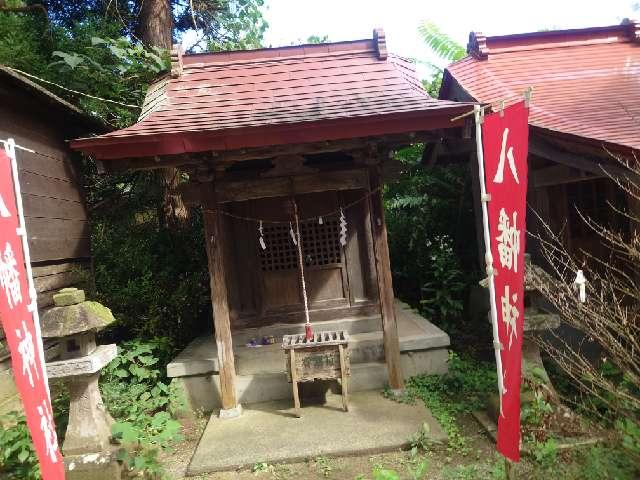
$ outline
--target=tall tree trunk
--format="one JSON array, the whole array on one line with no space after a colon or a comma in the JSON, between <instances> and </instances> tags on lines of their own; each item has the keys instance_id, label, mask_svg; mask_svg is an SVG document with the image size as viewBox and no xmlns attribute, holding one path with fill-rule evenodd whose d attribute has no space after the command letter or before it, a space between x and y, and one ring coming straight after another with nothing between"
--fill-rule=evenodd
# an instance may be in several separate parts
<instances>
[{"instance_id":1,"label":"tall tree trunk","mask_svg":"<svg viewBox=\"0 0 640 480\"><path fill-rule=\"evenodd\" d=\"M145 45L152 47L158 47L170 50L172 45L173 18L170 0L143 0L137 29L137 34Z\"/></svg>"},{"instance_id":2,"label":"tall tree trunk","mask_svg":"<svg viewBox=\"0 0 640 480\"><path fill-rule=\"evenodd\" d=\"M170 0L143 0L137 29L137 34L145 45L171 50L173 41L173 14ZM181 222L188 218L188 211L177 191L180 177L179 172L176 168L167 168L162 171L162 179L164 187L163 211L165 222L170 226Z\"/></svg>"}]
</instances>

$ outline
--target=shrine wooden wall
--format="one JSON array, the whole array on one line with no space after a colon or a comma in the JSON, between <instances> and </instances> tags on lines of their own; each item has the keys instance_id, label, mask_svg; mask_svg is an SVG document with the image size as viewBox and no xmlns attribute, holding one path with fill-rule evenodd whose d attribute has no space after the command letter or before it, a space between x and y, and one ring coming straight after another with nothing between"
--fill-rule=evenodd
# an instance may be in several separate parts
<instances>
[{"instance_id":1,"label":"shrine wooden wall","mask_svg":"<svg viewBox=\"0 0 640 480\"><path fill-rule=\"evenodd\" d=\"M2 70L0 74L0 139L13 138L17 144L44 154L44 156L16 149L16 154L35 285L38 295L38 306L42 309L51 305L53 293L61 288L80 285L90 279L90 252L88 216L83 193L82 182L65 141L81 133L86 133L92 128L92 124L84 124L78 115L52 97ZM13 383L4 332L0 326L0 413L20 406Z\"/></svg>"},{"instance_id":2,"label":"shrine wooden wall","mask_svg":"<svg viewBox=\"0 0 640 480\"><path fill-rule=\"evenodd\" d=\"M295 196L300 212L305 268L305 281L312 319L316 321L344 317L379 313L367 191L363 189L307 193ZM234 328L284 322L304 322L304 313L300 274L296 247L290 238L288 221L292 218L290 197L283 196L227 203L224 211L236 216L262 220L266 250L261 250L257 223L224 215L226 255L229 289L230 314ZM349 206L344 211L347 223L347 244L343 247L339 241L340 228L338 212L341 206Z\"/></svg>"}]
</instances>

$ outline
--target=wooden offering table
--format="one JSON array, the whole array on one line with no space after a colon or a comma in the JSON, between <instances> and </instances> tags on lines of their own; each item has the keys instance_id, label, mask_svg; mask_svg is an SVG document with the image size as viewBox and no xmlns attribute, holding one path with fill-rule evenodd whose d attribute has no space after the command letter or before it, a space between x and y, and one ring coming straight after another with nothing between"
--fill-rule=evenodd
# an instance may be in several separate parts
<instances>
[{"instance_id":1,"label":"wooden offering table","mask_svg":"<svg viewBox=\"0 0 640 480\"><path fill-rule=\"evenodd\" d=\"M292 383L294 402L297 417L300 417L300 402L298 388L298 382L309 382L314 380L341 379L343 410L348 411L348 377L350 373L350 366L348 344L349 337L346 331L324 331L315 333L312 339L307 340L305 334L284 335L282 346L285 352L285 358L288 381Z\"/></svg>"}]
</instances>

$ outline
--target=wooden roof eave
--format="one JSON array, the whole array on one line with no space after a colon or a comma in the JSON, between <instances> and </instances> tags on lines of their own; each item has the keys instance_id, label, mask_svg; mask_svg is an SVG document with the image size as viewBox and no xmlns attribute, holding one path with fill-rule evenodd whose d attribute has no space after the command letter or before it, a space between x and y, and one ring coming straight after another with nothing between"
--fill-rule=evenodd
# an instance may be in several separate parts
<instances>
[{"instance_id":1,"label":"wooden roof eave","mask_svg":"<svg viewBox=\"0 0 640 480\"><path fill-rule=\"evenodd\" d=\"M227 152L254 149L266 149L284 146L348 140L366 137L375 137L398 134L408 134L461 126L464 121L450 122L453 117L471 108L470 104L460 103L459 105L420 111L370 117L276 125L265 127L252 127L214 132L181 132L158 135L117 137L102 137L78 139L71 142L71 147L84 152L103 162L108 169L118 169L117 163L127 163L126 169L144 169L186 165L198 163L203 155L212 157ZM262 157L272 156L267 153Z\"/></svg>"}]
</instances>

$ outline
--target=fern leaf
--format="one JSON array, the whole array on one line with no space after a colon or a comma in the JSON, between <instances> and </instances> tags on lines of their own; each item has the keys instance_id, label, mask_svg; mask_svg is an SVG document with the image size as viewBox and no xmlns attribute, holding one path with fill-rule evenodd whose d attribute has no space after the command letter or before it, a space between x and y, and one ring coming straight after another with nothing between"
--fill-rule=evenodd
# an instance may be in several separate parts
<instances>
[{"instance_id":1,"label":"fern leaf","mask_svg":"<svg viewBox=\"0 0 640 480\"><path fill-rule=\"evenodd\" d=\"M466 54L465 48L439 29L439 27L432 22L428 21L424 21L418 28L419 32L423 38L428 47L432 49L439 57L445 60L454 61L463 58Z\"/></svg>"}]
</instances>

